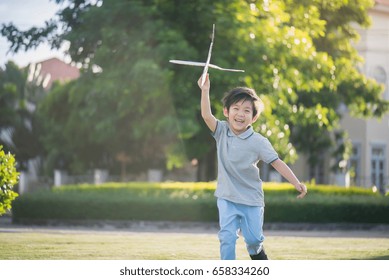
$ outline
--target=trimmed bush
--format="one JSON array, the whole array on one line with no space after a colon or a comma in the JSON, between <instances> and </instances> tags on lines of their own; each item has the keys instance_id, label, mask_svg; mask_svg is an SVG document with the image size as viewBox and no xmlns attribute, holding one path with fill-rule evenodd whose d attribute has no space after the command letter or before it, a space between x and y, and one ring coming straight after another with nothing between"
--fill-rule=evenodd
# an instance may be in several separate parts
<instances>
[{"instance_id":1,"label":"trimmed bush","mask_svg":"<svg viewBox=\"0 0 389 280\"><path fill-rule=\"evenodd\" d=\"M3 148L0 144L0 216L7 212L7 211L11 209L12 201L19 195L12 190L14 186L18 181L18 177L19 173L16 170L16 164L15 159L13 155L9 153L6 154L3 150Z\"/></svg>"},{"instance_id":2,"label":"trimmed bush","mask_svg":"<svg viewBox=\"0 0 389 280\"><path fill-rule=\"evenodd\" d=\"M122 220L181 221L218 221L216 201L213 195L216 183L176 183L109 183L97 186L91 185L70 185L24 195L14 202L13 209L13 218L15 222L28 222L54 220ZM264 188L266 205L265 222L291 222L324 223L389 223L389 197L383 197L369 190L358 188L345 188L330 186L310 186L308 196L301 200L296 198L297 193L290 184L282 184L266 183Z\"/></svg>"}]
</instances>

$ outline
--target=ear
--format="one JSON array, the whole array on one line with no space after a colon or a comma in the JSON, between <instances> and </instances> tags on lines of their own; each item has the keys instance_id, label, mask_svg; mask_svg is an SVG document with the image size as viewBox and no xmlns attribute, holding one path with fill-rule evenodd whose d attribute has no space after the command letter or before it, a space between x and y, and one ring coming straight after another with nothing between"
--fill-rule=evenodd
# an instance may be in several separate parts
<instances>
[{"instance_id":1,"label":"ear","mask_svg":"<svg viewBox=\"0 0 389 280\"><path fill-rule=\"evenodd\" d=\"M257 116L253 116L255 117L253 118L252 123L255 123L259 117L259 114L255 115Z\"/></svg>"},{"instance_id":2,"label":"ear","mask_svg":"<svg viewBox=\"0 0 389 280\"><path fill-rule=\"evenodd\" d=\"M228 118L228 110L225 106L223 109L223 113L226 118Z\"/></svg>"}]
</instances>

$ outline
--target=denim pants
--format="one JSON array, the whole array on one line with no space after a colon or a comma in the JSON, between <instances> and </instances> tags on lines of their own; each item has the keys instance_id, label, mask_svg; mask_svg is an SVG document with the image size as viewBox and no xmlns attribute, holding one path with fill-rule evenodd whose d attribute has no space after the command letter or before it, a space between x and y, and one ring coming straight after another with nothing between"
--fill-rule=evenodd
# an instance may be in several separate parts
<instances>
[{"instance_id":1,"label":"denim pants","mask_svg":"<svg viewBox=\"0 0 389 280\"><path fill-rule=\"evenodd\" d=\"M239 236L239 230L240 230L244 238L249 255L257 255L262 249L262 244L264 240L263 229L264 207L255 206L251 206L235 203L219 198L218 197L217 203L219 214L219 220L220 230L218 234L220 245L220 255L222 260L232 260L236 259L236 242Z\"/></svg>"}]
</instances>

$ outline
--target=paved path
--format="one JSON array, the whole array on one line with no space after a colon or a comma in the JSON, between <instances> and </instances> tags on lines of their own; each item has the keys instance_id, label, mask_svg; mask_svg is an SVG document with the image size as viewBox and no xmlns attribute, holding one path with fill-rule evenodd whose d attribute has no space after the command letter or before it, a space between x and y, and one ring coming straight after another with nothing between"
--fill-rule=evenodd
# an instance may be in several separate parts
<instances>
[{"instance_id":1,"label":"paved path","mask_svg":"<svg viewBox=\"0 0 389 280\"><path fill-rule=\"evenodd\" d=\"M52 221L43 225L31 224L13 224L10 217L0 217L0 232L33 232L72 233L85 232L108 233L113 232L126 234L127 233L137 233L141 232L160 233L216 234L218 231L218 223L188 222L175 222L161 221L157 222L143 221L122 221L118 222L110 221L97 221L64 223L60 222ZM310 237L339 237L372 238L389 238L389 225L355 224L302 224L273 223L264 225L264 231L267 236L287 236Z\"/></svg>"}]
</instances>

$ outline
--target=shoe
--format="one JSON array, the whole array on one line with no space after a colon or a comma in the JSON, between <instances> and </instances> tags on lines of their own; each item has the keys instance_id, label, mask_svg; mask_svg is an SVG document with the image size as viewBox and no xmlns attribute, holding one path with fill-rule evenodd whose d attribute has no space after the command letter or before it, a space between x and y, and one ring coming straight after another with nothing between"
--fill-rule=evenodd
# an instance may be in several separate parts
<instances>
[{"instance_id":1,"label":"shoe","mask_svg":"<svg viewBox=\"0 0 389 280\"><path fill-rule=\"evenodd\" d=\"M250 255L250 258L253 260L268 260L268 258L265 252L264 248L262 248L261 252L255 255Z\"/></svg>"}]
</instances>

